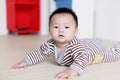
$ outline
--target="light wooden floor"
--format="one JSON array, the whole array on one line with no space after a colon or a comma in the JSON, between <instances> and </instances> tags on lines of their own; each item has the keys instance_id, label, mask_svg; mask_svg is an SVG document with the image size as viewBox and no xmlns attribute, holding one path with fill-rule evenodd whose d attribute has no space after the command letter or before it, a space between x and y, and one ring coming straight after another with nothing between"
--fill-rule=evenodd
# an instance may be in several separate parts
<instances>
[{"instance_id":1,"label":"light wooden floor","mask_svg":"<svg viewBox=\"0 0 120 80\"><path fill-rule=\"evenodd\" d=\"M6 67L11 67L7 65L12 65L10 64L14 62L13 61L15 62L19 62L18 61L14 61L14 58L18 58L18 60L20 59L24 59L23 58L28 52L29 54L29 51L33 50L38 47L44 42L48 40L50 37L48 36L32 35L17 35L19 36L13 35L2 35L4 36L0 36L0 70L2 67L2 69ZM9 64L8 62L9 60Z\"/></svg>"},{"instance_id":2,"label":"light wooden floor","mask_svg":"<svg viewBox=\"0 0 120 80\"><path fill-rule=\"evenodd\" d=\"M12 70L11 67L14 64L18 62L23 59L25 55L29 53L29 51L33 50L38 47L44 42L45 42L50 38L49 36L31 35L22 35L18 36L12 35L3 35L5 36L0 36L0 80L54 80L54 76L60 71L61 71L67 67L65 67L59 66L53 63L49 62L46 61L46 62L33 66L29 67L26 69ZM100 64L88 66L84 73L79 77L72 79L73 80L120 80L120 63L118 60L118 62L102 64ZM54 63L54 60L53 61Z\"/></svg>"}]
</instances>

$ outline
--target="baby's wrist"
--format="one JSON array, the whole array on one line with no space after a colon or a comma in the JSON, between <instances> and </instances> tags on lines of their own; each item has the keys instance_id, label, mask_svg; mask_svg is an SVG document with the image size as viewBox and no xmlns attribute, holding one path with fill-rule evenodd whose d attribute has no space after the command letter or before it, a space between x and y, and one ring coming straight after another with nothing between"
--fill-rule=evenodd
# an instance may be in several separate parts
<instances>
[{"instance_id":1,"label":"baby's wrist","mask_svg":"<svg viewBox=\"0 0 120 80\"><path fill-rule=\"evenodd\" d=\"M75 70L71 69L68 70L72 71L70 72L76 76L78 76L78 74Z\"/></svg>"}]
</instances>

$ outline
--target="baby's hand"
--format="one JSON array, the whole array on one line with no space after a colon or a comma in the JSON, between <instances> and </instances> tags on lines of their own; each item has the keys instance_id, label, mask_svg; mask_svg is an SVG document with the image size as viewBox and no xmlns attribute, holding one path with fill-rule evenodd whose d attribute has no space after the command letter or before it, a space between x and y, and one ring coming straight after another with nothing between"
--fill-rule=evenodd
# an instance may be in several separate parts
<instances>
[{"instance_id":1,"label":"baby's hand","mask_svg":"<svg viewBox=\"0 0 120 80\"><path fill-rule=\"evenodd\" d=\"M12 66L12 69L16 69L23 68L27 67L27 63L23 60L22 61Z\"/></svg>"},{"instance_id":2,"label":"baby's hand","mask_svg":"<svg viewBox=\"0 0 120 80\"><path fill-rule=\"evenodd\" d=\"M56 75L55 80L64 80L62 79L67 80L72 80L70 79L78 75L76 71L70 69L66 69L68 70L65 70L61 72Z\"/></svg>"}]
</instances>

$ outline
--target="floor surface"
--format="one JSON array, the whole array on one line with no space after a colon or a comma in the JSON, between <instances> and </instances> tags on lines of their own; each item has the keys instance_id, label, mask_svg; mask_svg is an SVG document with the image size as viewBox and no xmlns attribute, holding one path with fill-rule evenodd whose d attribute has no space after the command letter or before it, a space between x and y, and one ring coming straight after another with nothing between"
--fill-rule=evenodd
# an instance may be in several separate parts
<instances>
[{"instance_id":1,"label":"floor surface","mask_svg":"<svg viewBox=\"0 0 120 80\"><path fill-rule=\"evenodd\" d=\"M49 61L41 62L41 64L40 64L26 68L27 69L12 70L11 67L14 64L18 62L23 59L25 55L29 53L31 51L38 47L44 42L45 42L50 38L49 36L31 35L2 35L4 36L0 36L0 80L54 80L55 75L60 71L61 71L67 67L65 67L59 66L55 64L54 59L53 61ZM120 61L117 62L101 64L96 64L88 66L84 73L79 77L72 79L73 80L120 80Z\"/></svg>"}]
</instances>

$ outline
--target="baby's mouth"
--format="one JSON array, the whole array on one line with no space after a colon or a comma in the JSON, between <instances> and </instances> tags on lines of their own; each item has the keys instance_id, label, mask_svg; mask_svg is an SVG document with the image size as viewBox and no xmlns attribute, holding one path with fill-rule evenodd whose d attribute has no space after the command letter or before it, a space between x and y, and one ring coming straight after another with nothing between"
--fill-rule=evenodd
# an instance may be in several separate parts
<instances>
[{"instance_id":1,"label":"baby's mouth","mask_svg":"<svg viewBox=\"0 0 120 80\"><path fill-rule=\"evenodd\" d=\"M64 35L59 35L59 37L64 37Z\"/></svg>"}]
</instances>

